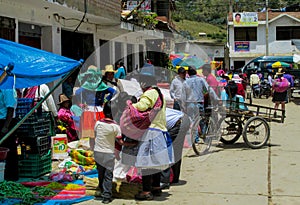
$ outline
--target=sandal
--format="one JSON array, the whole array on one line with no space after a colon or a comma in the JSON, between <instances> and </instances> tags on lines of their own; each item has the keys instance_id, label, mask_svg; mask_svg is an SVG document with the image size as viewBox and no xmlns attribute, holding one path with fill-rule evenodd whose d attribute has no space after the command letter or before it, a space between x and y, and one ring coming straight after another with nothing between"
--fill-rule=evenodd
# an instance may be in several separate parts
<instances>
[{"instance_id":1,"label":"sandal","mask_svg":"<svg viewBox=\"0 0 300 205\"><path fill-rule=\"evenodd\" d=\"M135 195L135 199L140 200L153 200L153 198L154 198L152 193L144 194L141 193L143 192L139 192L139 193Z\"/></svg>"},{"instance_id":2,"label":"sandal","mask_svg":"<svg viewBox=\"0 0 300 205\"><path fill-rule=\"evenodd\" d=\"M162 192L162 190L160 189L154 189L150 192L154 195L152 196L161 196Z\"/></svg>"}]
</instances>

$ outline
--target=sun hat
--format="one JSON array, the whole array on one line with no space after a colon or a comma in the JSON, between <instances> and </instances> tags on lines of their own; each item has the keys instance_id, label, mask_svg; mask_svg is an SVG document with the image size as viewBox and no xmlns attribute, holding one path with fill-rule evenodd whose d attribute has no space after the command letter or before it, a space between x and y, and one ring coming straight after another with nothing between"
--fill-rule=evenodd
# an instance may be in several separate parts
<instances>
[{"instance_id":1,"label":"sun hat","mask_svg":"<svg viewBox=\"0 0 300 205\"><path fill-rule=\"evenodd\" d=\"M97 72L100 70L94 65L90 65L87 70L87 72Z\"/></svg>"},{"instance_id":2,"label":"sun hat","mask_svg":"<svg viewBox=\"0 0 300 205\"><path fill-rule=\"evenodd\" d=\"M96 66L92 65L88 67L87 71L83 73L78 75L78 77L77 77L82 88L92 91L101 91L105 90L110 86L108 86L103 82L102 81L102 74L98 68Z\"/></svg>"},{"instance_id":3,"label":"sun hat","mask_svg":"<svg viewBox=\"0 0 300 205\"><path fill-rule=\"evenodd\" d=\"M103 72L104 74L108 72L112 72L115 73L116 72L113 67L113 65L107 65L106 64L105 69Z\"/></svg>"},{"instance_id":4,"label":"sun hat","mask_svg":"<svg viewBox=\"0 0 300 205\"><path fill-rule=\"evenodd\" d=\"M70 99L64 94L60 94L59 97L59 101L58 105L62 104L63 102L70 101Z\"/></svg>"},{"instance_id":5,"label":"sun hat","mask_svg":"<svg viewBox=\"0 0 300 205\"><path fill-rule=\"evenodd\" d=\"M242 82L242 78L240 78L238 74L234 74L232 79L235 83L239 83Z\"/></svg>"},{"instance_id":6,"label":"sun hat","mask_svg":"<svg viewBox=\"0 0 300 205\"><path fill-rule=\"evenodd\" d=\"M276 71L276 75L282 75L286 72L283 72L283 68L279 68L277 72Z\"/></svg>"},{"instance_id":7,"label":"sun hat","mask_svg":"<svg viewBox=\"0 0 300 205\"><path fill-rule=\"evenodd\" d=\"M218 76L221 76L225 74L225 71L221 69L222 70L218 70L217 73Z\"/></svg>"}]
</instances>

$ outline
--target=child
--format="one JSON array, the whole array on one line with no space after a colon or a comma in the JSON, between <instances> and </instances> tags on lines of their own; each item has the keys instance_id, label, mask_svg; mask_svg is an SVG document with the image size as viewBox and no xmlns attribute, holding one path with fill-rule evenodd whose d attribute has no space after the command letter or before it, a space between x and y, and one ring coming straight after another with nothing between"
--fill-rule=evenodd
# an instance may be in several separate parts
<instances>
[{"instance_id":1,"label":"child","mask_svg":"<svg viewBox=\"0 0 300 205\"><path fill-rule=\"evenodd\" d=\"M96 122L94 129L96 138L95 136L94 156L96 163L98 172L99 188L102 193L101 195L102 199L102 203L107 204L112 201L112 184L113 174L115 155L115 146L116 140L121 138L121 131L119 126L113 119L111 109L111 102L109 102L104 104L103 112L105 117L102 119Z\"/></svg>"}]
</instances>

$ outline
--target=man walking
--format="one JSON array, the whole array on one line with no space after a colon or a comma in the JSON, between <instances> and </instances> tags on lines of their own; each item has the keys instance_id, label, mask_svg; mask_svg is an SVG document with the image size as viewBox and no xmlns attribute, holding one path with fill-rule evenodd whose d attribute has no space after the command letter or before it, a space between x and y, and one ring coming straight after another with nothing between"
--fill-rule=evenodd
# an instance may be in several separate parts
<instances>
[{"instance_id":1,"label":"man walking","mask_svg":"<svg viewBox=\"0 0 300 205\"><path fill-rule=\"evenodd\" d=\"M182 93L181 97L182 111L186 113L193 119L199 114L199 111L204 111L204 97L205 95L209 95L210 100L219 100L218 96L216 94L213 89L209 86L205 79L196 75L197 73L195 69L191 67L189 67L188 72L189 78L187 78L185 82L183 84Z\"/></svg>"},{"instance_id":2,"label":"man walking","mask_svg":"<svg viewBox=\"0 0 300 205\"><path fill-rule=\"evenodd\" d=\"M180 110L180 100L182 89L183 82L185 81L186 74L186 70L182 67L181 66L178 70L178 76L175 77L172 81L170 87L170 95L173 100L174 98L174 102L173 109Z\"/></svg>"}]
</instances>

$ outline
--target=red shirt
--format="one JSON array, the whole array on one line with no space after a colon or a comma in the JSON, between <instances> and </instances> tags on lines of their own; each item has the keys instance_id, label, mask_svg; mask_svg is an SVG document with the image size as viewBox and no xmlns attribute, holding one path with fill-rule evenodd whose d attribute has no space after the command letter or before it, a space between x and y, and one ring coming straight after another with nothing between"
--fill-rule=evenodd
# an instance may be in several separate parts
<instances>
[{"instance_id":1,"label":"red shirt","mask_svg":"<svg viewBox=\"0 0 300 205\"><path fill-rule=\"evenodd\" d=\"M245 97L245 92L244 87L242 83L236 83L236 84L238 87L237 94L243 96L244 99Z\"/></svg>"},{"instance_id":2,"label":"red shirt","mask_svg":"<svg viewBox=\"0 0 300 205\"><path fill-rule=\"evenodd\" d=\"M219 95L219 92L218 88L219 82L217 81L215 76L211 74L209 74L206 78L207 83L212 87L217 95Z\"/></svg>"}]
</instances>

